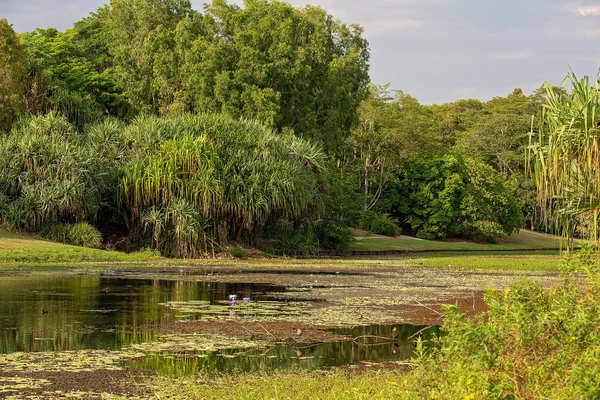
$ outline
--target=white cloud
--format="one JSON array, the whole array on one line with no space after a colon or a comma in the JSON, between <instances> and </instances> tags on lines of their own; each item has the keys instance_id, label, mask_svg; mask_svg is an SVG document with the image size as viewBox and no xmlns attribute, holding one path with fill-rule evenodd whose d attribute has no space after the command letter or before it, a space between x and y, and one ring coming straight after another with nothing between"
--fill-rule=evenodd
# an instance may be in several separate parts
<instances>
[{"instance_id":1,"label":"white cloud","mask_svg":"<svg viewBox=\"0 0 600 400\"><path fill-rule=\"evenodd\" d=\"M600 5L581 5L577 7L577 11L580 15L585 17L592 16L600 16Z\"/></svg>"}]
</instances>

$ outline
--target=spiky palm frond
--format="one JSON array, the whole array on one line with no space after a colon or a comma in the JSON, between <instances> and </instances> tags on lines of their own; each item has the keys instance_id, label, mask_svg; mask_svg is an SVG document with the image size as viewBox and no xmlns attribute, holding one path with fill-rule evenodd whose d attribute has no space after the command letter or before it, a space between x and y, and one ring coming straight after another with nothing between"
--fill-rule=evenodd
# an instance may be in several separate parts
<instances>
[{"instance_id":1,"label":"spiky palm frond","mask_svg":"<svg viewBox=\"0 0 600 400\"><path fill-rule=\"evenodd\" d=\"M567 76L572 90L567 94L557 94L549 84L545 84L546 96L542 109L540 128L537 136L531 135L530 140L528 161L530 170L538 191L538 198L545 218L552 221L568 240L572 238L576 216L589 212L593 213L594 227L590 233L590 238L598 240L597 216L600 209L600 96L599 85L597 81L592 85L588 77L578 80L572 72Z\"/></svg>"}]
</instances>

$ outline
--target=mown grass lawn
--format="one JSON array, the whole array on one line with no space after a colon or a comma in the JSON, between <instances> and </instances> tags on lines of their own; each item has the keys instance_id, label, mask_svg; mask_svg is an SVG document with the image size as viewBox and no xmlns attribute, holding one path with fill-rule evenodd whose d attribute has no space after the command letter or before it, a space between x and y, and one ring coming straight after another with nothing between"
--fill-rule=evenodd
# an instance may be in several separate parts
<instances>
[{"instance_id":1,"label":"mown grass lawn","mask_svg":"<svg viewBox=\"0 0 600 400\"><path fill-rule=\"evenodd\" d=\"M384 237L377 235L367 236L358 240L351 246L351 250L364 251L384 251L389 250L412 251L501 251L528 250L532 249L539 250L543 249L554 250L560 249L561 245L560 239L556 236L536 232L528 230L521 230L518 234L514 234L503 239L502 242L494 244L484 244L462 241L434 241L417 239L405 236L400 236L395 238L389 237Z\"/></svg>"}]
</instances>

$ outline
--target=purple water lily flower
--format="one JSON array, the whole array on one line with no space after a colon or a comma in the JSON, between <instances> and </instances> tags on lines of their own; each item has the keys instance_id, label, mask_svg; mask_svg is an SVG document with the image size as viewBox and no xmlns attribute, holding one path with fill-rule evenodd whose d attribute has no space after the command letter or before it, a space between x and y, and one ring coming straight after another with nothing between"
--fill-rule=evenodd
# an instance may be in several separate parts
<instances>
[{"instance_id":1,"label":"purple water lily flower","mask_svg":"<svg viewBox=\"0 0 600 400\"><path fill-rule=\"evenodd\" d=\"M243 300L245 304L246 302L246 304L250 302L250 297L244 297Z\"/></svg>"},{"instance_id":2,"label":"purple water lily flower","mask_svg":"<svg viewBox=\"0 0 600 400\"><path fill-rule=\"evenodd\" d=\"M229 306L232 306L237 305L237 301L234 299L232 300L231 300L229 304L231 305Z\"/></svg>"},{"instance_id":3,"label":"purple water lily flower","mask_svg":"<svg viewBox=\"0 0 600 400\"><path fill-rule=\"evenodd\" d=\"M229 300L234 301L237 299L237 295L233 294L231 294L228 296Z\"/></svg>"}]
</instances>

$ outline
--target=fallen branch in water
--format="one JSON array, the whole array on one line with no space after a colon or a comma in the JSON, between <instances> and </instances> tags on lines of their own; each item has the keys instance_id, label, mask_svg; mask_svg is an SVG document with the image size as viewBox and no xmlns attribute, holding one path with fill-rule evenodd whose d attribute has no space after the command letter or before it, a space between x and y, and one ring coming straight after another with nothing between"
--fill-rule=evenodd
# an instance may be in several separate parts
<instances>
[{"instance_id":1,"label":"fallen branch in water","mask_svg":"<svg viewBox=\"0 0 600 400\"><path fill-rule=\"evenodd\" d=\"M258 323L259 326L268 334L272 336L277 340L279 340L279 338L265 328L262 324Z\"/></svg>"},{"instance_id":2,"label":"fallen branch in water","mask_svg":"<svg viewBox=\"0 0 600 400\"><path fill-rule=\"evenodd\" d=\"M443 314L436 310L435 310L432 308L425 305L420 302L415 300L415 302L419 304L421 306L428 309L429 310L441 316Z\"/></svg>"},{"instance_id":3,"label":"fallen branch in water","mask_svg":"<svg viewBox=\"0 0 600 400\"><path fill-rule=\"evenodd\" d=\"M421 329L412 335L407 338L410 340L414 339L418 336L423 332L428 329L433 327L435 325L430 325L426 327Z\"/></svg>"},{"instance_id":4,"label":"fallen branch in water","mask_svg":"<svg viewBox=\"0 0 600 400\"><path fill-rule=\"evenodd\" d=\"M354 338L353 337L353 341L358 343L358 339L370 339L368 338L377 339L381 339L388 342L394 342L394 340L388 337L377 336L373 335L362 335Z\"/></svg>"}]
</instances>

